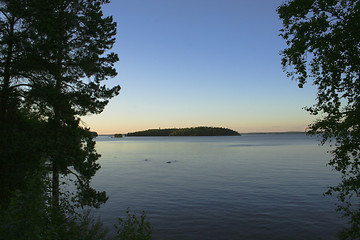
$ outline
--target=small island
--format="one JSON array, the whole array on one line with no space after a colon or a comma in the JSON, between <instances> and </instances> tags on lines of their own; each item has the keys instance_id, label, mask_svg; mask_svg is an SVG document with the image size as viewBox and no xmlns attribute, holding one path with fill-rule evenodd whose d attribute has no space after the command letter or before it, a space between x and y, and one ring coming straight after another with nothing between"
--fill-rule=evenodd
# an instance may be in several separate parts
<instances>
[{"instance_id":1,"label":"small island","mask_svg":"<svg viewBox=\"0 0 360 240\"><path fill-rule=\"evenodd\" d=\"M233 130L225 128L215 127L194 127L192 128L182 128L160 129L151 129L143 131L139 131L131 133L129 133L125 136L131 137L132 136L235 136L240 135L239 133Z\"/></svg>"}]
</instances>

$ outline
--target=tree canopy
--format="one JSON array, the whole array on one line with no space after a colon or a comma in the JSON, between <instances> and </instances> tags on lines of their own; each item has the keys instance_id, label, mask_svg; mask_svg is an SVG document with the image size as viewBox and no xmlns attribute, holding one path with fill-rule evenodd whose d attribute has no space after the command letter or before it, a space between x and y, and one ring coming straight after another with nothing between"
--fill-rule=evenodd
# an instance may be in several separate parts
<instances>
[{"instance_id":1,"label":"tree canopy","mask_svg":"<svg viewBox=\"0 0 360 240\"><path fill-rule=\"evenodd\" d=\"M127 136L221 136L240 135L239 133L233 130L225 128L215 127L195 127L193 128L183 128L177 129L179 128L161 129L152 129L130 133L127 134Z\"/></svg>"},{"instance_id":2,"label":"tree canopy","mask_svg":"<svg viewBox=\"0 0 360 240\"><path fill-rule=\"evenodd\" d=\"M317 96L315 105L306 108L310 113L318 117L316 121L309 126L311 134L322 134L322 143L329 141L335 143L332 152L333 157L328 164L342 174L342 181L336 186L329 188L328 194L337 194L339 201L339 207L350 220L351 226L344 234L344 238L356 239L360 238L360 212L352 204L352 198L360 197L359 192L360 184L359 180L360 172L360 78L360 1L356 0L291 0L280 6L277 11L283 22L283 28L280 34L286 42L288 47L282 51L282 64L288 76L297 81L301 88L310 80L317 88Z\"/></svg>"},{"instance_id":3,"label":"tree canopy","mask_svg":"<svg viewBox=\"0 0 360 240\"><path fill-rule=\"evenodd\" d=\"M73 1L60 0L56 1L50 0L29 0L20 3L24 5L16 13L23 19L23 23L30 33L31 45L27 49L29 62L34 74L27 74L32 87L28 94L27 104L47 120L48 137L47 156L52 165L54 205L58 205L59 179L59 174L73 174L77 177L79 191L78 200L80 204L97 206L106 200L105 193L96 191L89 186L89 181L100 167L96 162L99 156L95 150L94 134L87 129L80 126L80 116L92 113L100 113L107 104L109 99L119 94L120 86L108 88L100 82L117 75L113 65L118 59L117 54L107 51L111 49L115 41L116 24L111 17L104 17L100 7L109 1L99 0Z\"/></svg>"},{"instance_id":4,"label":"tree canopy","mask_svg":"<svg viewBox=\"0 0 360 240\"><path fill-rule=\"evenodd\" d=\"M105 239L106 231L99 220L96 221L89 211L81 212L83 206L98 207L107 200L106 193L93 189L90 184L92 178L100 167L97 161L100 156L95 149L95 138L97 134L81 124L81 116L101 113L110 99L119 94L120 86L106 87L104 81L117 75L114 64L118 59L117 53L110 52L115 41L116 25L111 16L104 16L101 9L110 0L0 0L0 213L0 239L15 240L81 239L92 240ZM117 227L118 239L133 235L139 221L137 217L129 214L127 219L118 219L121 224ZM136 233L136 237L149 239L152 231L144 213L140 218L142 224Z\"/></svg>"},{"instance_id":5,"label":"tree canopy","mask_svg":"<svg viewBox=\"0 0 360 240\"><path fill-rule=\"evenodd\" d=\"M19 188L20 182L25 183L28 174L45 162L52 178L51 193L54 210L60 206L62 191L60 186L61 176L74 175L77 193L72 199L80 206L88 205L97 207L107 199L105 192L99 192L90 187L90 180L101 166L96 162L100 155L96 152L94 138L97 134L82 126L79 117L89 114L101 113L108 101L119 93L120 86L108 87L102 82L117 75L114 64L118 59L118 55L110 51L115 41L116 25L111 16L104 16L101 7L109 0L1 0L0 5L0 88L0 119L1 197L5 206L12 192Z\"/></svg>"}]
</instances>

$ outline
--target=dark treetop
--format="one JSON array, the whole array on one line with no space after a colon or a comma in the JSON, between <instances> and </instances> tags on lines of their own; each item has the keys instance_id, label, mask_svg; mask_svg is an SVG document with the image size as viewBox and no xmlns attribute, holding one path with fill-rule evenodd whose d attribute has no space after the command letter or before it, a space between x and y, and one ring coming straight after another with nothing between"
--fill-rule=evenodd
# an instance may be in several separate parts
<instances>
[{"instance_id":1,"label":"dark treetop","mask_svg":"<svg viewBox=\"0 0 360 240\"><path fill-rule=\"evenodd\" d=\"M195 127L193 128L183 128L177 129L179 128L165 129L152 129L130 133L127 134L127 136L229 136L240 135L239 133L233 130L225 128L215 127Z\"/></svg>"}]
</instances>

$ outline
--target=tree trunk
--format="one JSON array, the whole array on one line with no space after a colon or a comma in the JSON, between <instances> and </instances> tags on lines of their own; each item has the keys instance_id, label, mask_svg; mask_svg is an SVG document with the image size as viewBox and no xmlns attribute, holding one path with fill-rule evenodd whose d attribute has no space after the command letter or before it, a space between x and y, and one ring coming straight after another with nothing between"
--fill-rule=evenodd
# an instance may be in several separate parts
<instances>
[{"instance_id":1,"label":"tree trunk","mask_svg":"<svg viewBox=\"0 0 360 240\"><path fill-rule=\"evenodd\" d=\"M61 53L58 53L57 62L57 71L54 76L56 80L55 91L56 96L55 97L55 102L52 103L54 108L54 121L55 141L54 158L52 161L52 172L53 177L52 182L52 188L53 206L55 210L59 208L60 201L59 197L60 197L60 172L58 165L60 161L61 155L61 151L64 150L58 147L64 145L60 142L62 141L61 134L61 121L62 123L61 108L63 107L61 103L62 101L61 91L62 85L62 58Z\"/></svg>"},{"instance_id":2,"label":"tree trunk","mask_svg":"<svg viewBox=\"0 0 360 240\"><path fill-rule=\"evenodd\" d=\"M59 207L59 195L60 187L59 174L59 170L56 163L55 165L53 162L52 171L52 195L53 207L55 211L57 211Z\"/></svg>"},{"instance_id":3,"label":"tree trunk","mask_svg":"<svg viewBox=\"0 0 360 240\"><path fill-rule=\"evenodd\" d=\"M7 150L8 138L9 134L8 117L9 105L10 91L11 69L12 59L14 44L13 40L14 30L14 26L15 22L13 18L9 20L9 42L8 42L3 73L3 85L1 86L0 101L0 132L1 136L0 145L0 198L0 207L7 205L9 196L9 187L6 183L7 173L13 171L9 167L7 161L2 154Z\"/></svg>"},{"instance_id":4,"label":"tree trunk","mask_svg":"<svg viewBox=\"0 0 360 240\"><path fill-rule=\"evenodd\" d=\"M10 21L9 19L9 41L6 56L4 67L2 91L1 95L0 104L0 120L1 132L5 131L7 129L6 124L6 117L8 110L8 106L10 94L10 89L11 69L11 65L13 52L13 48L14 42L13 43L14 31L14 27L15 21L12 17Z\"/></svg>"}]
</instances>

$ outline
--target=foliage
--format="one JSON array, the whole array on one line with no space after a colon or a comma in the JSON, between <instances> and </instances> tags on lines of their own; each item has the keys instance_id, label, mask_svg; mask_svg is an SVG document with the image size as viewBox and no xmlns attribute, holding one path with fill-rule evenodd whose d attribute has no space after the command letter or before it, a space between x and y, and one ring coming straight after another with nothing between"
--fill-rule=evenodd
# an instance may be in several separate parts
<instances>
[{"instance_id":1,"label":"foliage","mask_svg":"<svg viewBox=\"0 0 360 240\"><path fill-rule=\"evenodd\" d=\"M57 1L49 0L15 0L9 1L3 0L2 10L3 16L1 23L5 26L10 26L8 31L0 36L5 50L1 52L6 67L2 75L2 99L2 112L0 120L4 120L10 109L11 89L17 90L23 96L17 99L17 106L42 119L43 131L46 132L42 154L51 163L53 183L52 187L54 208L59 205L60 185L59 179L60 175L74 174L77 180L78 198L80 206L87 205L97 207L107 199L105 192L98 192L90 187L90 181L100 166L96 162L100 155L96 153L94 140L95 134L80 125L80 116L93 113L100 113L107 104L110 99L119 93L120 87L107 88L102 82L117 74L113 66L118 59L115 53L107 53L112 47L115 41L116 25L111 17L104 17L101 9L102 5L110 1L98 0L73 1L61 0ZM15 40L14 35L11 31L22 33L22 38ZM17 47L22 51L21 57L17 62Z\"/></svg>"},{"instance_id":2,"label":"foliage","mask_svg":"<svg viewBox=\"0 0 360 240\"><path fill-rule=\"evenodd\" d=\"M47 233L43 230L46 225L46 218L47 213L44 207L44 197L43 192L45 188L42 179L42 173L38 172L32 178L28 179L28 185L21 190L17 190L13 193L8 206L6 209L1 209L0 224L0 239L8 239L12 240L19 239L44 239L42 235Z\"/></svg>"},{"instance_id":3,"label":"foliage","mask_svg":"<svg viewBox=\"0 0 360 240\"><path fill-rule=\"evenodd\" d=\"M316 104L305 109L319 118L309 126L311 134L322 133L322 144L329 142L335 143L332 152L333 157L328 164L342 174L342 181L336 186L329 188L328 195L337 194L339 202L339 208L350 220L351 226L341 238L348 239L358 239L360 235L360 215L356 205L352 204L353 200L360 197L360 183L359 179L360 173L360 94L360 0L291 0L279 7L278 12L284 27L280 34L286 41L288 48L282 51L282 64L289 77L298 81L300 88L311 78L318 90Z\"/></svg>"},{"instance_id":4,"label":"foliage","mask_svg":"<svg viewBox=\"0 0 360 240\"><path fill-rule=\"evenodd\" d=\"M101 113L110 99L119 94L120 86L108 88L102 82L117 75L114 64L118 59L118 55L110 51L115 41L116 24L111 17L104 17L101 8L110 0L0 0L0 201L0 239L53 240L95 240L104 239L106 233L100 221L95 219L90 212L79 213L79 207L89 206L97 208L108 199L105 192L98 192L90 186L90 181L100 167L97 161L100 156L95 149L95 133L81 125L80 116ZM123 225L118 228L121 239L134 236L138 239L149 239L152 230L143 213L139 220L128 212L129 218L125 221L119 220ZM120 227L126 227L125 231L120 231ZM75 186L67 186L73 182Z\"/></svg>"},{"instance_id":5,"label":"foliage","mask_svg":"<svg viewBox=\"0 0 360 240\"><path fill-rule=\"evenodd\" d=\"M39 169L42 158L44 137L43 126L41 122L26 116L21 113L12 112L8 114L9 120L7 126L10 128L3 129L0 139L0 203L1 201L0 208L5 207L9 202L9 198L14 191L18 190L22 190L26 187L27 179L33 175L33 173Z\"/></svg>"},{"instance_id":6,"label":"foliage","mask_svg":"<svg viewBox=\"0 0 360 240\"><path fill-rule=\"evenodd\" d=\"M5 207L9 202L9 197L13 191L23 189L26 183L26 179L39 165L42 153L43 132L42 121L35 116L30 114L28 110L22 107L24 98L25 90L21 88L22 80L18 78L23 69L22 64L24 56L22 47L26 44L25 29L21 27L20 19L13 15L11 11L11 6L4 5L4 1L1 1L0 10L0 137L0 207Z\"/></svg>"},{"instance_id":7,"label":"foliage","mask_svg":"<svg viewBox=\"0 0 360 240\"><path fill-rule=\"evenodd\" d=\"M135 213L131 213L129 208L126 212L127 215L125 219L121 218L118 218L119 225L114 225L117 231L117 234L116 239L121 240L150 240L153 229L151 226L150 222L146 219L146 215L144 211L143 211L141 217L137 217Z\"/></svg>"},{"instance_id":8,"label":"foliage","mask_svg":"<svg viewBox=\"0 0 360 240\"><path fill-rule=\"evenodd\" d=\"M175 128L167 129L149 129L149 130L130 133L127 134L127 136L219 136L236 135L240 135L239 133L230 129L214 127L197 127L193 128L183 128L179 129Z\"/></svg>"},{"instance_id":9,"label":"foliage","mask_svg":"<svg viewBox=\"0 0 360 240\"><path fill-rule=\"evenodd\" d=\"M117 75L114 64L118 59L117 54L109 52L115 42L116 24L111 17L104 16L100 8L109 0L0 0L0 180L1 220L4 226L2 233L8 239L97 239L101 236L91 238L86 234L91 218L78 214L76 208L86 206L98 207L107 200L106 193L97 191L90 186L91 179L100 167L97 161L100 156L95 149L95 133L82 126L80 117L89 114L97 114L103 111L109 100L119 94L120 86L108 87L102 82ZM71 174L75 183L75 194L70 194L62 185L61 179L68 178ZM40 179L31 180L44 163L46 174L42 173Z\"/></svg>"},{"instance_id":10,"label":"foliage","mask_svg":"<svg viewBox=\"0 0 360 240\"><path fill-rule=\"evenodd\" d=\"M0 218L0 239L9 240L44 240L48 239L57 240L65 240L69 239L80 240L94 240L105 239L106 233L100 221L95 219L88 210L83 213L78 213L70 201L63 197L61 203L61 212L64 214L59 214L56 219L53 217L49 201L51 201L47 190L50 186L50 181L47 181L45 168L41 168L44 170L37 170L33 176L27 179L29 184L22 191L18 190L13 194L8 208L2 211Z\"/></svg>"}]
</instances>

